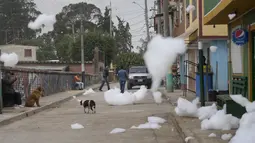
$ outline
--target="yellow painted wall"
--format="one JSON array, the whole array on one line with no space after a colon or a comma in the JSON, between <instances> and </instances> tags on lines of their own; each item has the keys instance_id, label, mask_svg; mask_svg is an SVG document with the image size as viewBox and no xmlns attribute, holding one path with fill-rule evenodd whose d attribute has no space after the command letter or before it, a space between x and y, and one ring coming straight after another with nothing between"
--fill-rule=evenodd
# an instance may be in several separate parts
<instances>
[{"instance_id":1,"label":"yellow painted wall","mask_svg":"<svg viewBox=\"0 0 255 143\"><path fill-rule=\"evenodd\" d=\"M228 30L227 25L215 25L215 29L213 25L203 25L202 29L203 31L203 36L227 36L228 34ZM198 16L199 18L198 0L197 1L197 10L196 8L197 14L197 18L193 21L192 22L193 17L192 19L192 14L190 14L190 25L187 29L186 26L187 23L185 21L185 26L186 30L184 31L187 31L191 29L198 29L199 25L199 21ZM204 6L202 6L203 10L202 10L203 12L203 16L204 14ZM192 4L192 0L188 0L190 1L190 4ZM186 14L187 14L185 10L185 20L186 18ZM186 6L186 1L185 4Z\"/></svg>"},{"instance_id":2,"label":"yellow painted wall","mask_svg":"<svg viewBox=\"0 0 255 143\"><path fill-rule=\"evenodd\" d=\"M202 29L203 31L203 36L228 36L228 29L227 25L215 25L215 29L213 25L203 25ZM202 15L204 15L204 6L203 5L202 7L203 10L201 11L203 12ZM202 0L203 4L204 5L204 0L203 1ZM203 20L202 23L204 23Z\"/></svg>"},{"instance_id":3,"label":"yellow painted wall","mask_svg":"<svg viewBox=\"0 0 255 143\"><path fill-rule=\"evenodd\" d=\"M213 26L214 25L203 25L203 36L227 36L228 34L228 30L227 25L215 25L215 29Z\"/></svg>"}]
</instances>

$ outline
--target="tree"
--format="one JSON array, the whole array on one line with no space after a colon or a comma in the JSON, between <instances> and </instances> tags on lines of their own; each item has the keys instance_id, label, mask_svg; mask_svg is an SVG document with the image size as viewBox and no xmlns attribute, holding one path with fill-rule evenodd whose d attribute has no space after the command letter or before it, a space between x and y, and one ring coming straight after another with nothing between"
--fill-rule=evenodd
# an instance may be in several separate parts
<instances>
[{"instance_id":1,"label":"tree","mask_svg":"<svg viewBox=\"0 0 255 143\"><path fill-rule=\"evenodd\" d=\"M114 38L109 37L107 25L109 25L109 9L104 13L103 17L99 8L92 4L82 3L78 3L76 4L72 4L65 6L62 10L56 17L57 21L54 25L54 29L52 32L54 36L53 37L55 42L57 54L60 60L69 61L67 60L79 61L81 60L80 39L80 24L81 20L85 28L84 30L88 33L83 33L84 35L85 61L93 61L93 51L96 46L105 54L106 58L106 63L109 64L116 54L117 50L116 49L116 43Z\"/></svg>"},{"instance_id":2,"label":"tree","mask_svg":"<svg viewBox=\"0 0 255 143\"><path fill-rule=\"evenodd\" d=\"M140 39L141 44L142 42L141 46L137 46L136 48L138 49L140 54L143 55L145 52L147 45L147 41L143 39Z\"/></svg>"},{"instance_id":3,"label":"tree","mask_svg":"<svg viewBox=\"0 0 255 143\"><path fill-rule=\"evenodd\" d=\"M89 32L84 35L84 41L85 53L84 51L86 61L92 61L94 57L94 51L95 47L97 47L105 54L106 64L109 65L111 61L114 57L116 55L117 51L114 38L110 37L99 32ZM76 42L72 51L72 59L75 61L80 61L81 57L80 40L79 38Z\"/></svg>"},{"instance_id":4,"label":"tree","mask_svg":"<svg viewBox=\"0 0 255 143\"><path fill-rule=\"evenodd\" d=\"M96 28L96 24L92 22L97 21L101 18L101 10L93 4L89 4L82 2L81 3L71 4L70 4L67 6L63 7L62 11L58 14L56 16L56 23L54 24L54 28L53 33L55 33L55 36L66 34L72 34L77 33L80 28L80 26L81 20L83 24L86 31L87 30L94 31Z\"/></svg>"},{"instance_id":5,"label":"tree","mask_svg":"<svg viewBox=\"0 0 255 143\"><path fill-rule=\"evenodd\" d=\"M107 7L105 7L105 9L104 16L101 16L99 19L99 21L97 25L99 29L100 30L104 33L106 33L110 34L110 9ZM114 28L114 24L112 20L111 23L112 21L112 25Z\"/></svg>"},{"instance_id":6,"label":"tree","mask_svg":"<svg viewBox=\"0 0 255 143\"><path fill-rule=\"evenodd\" d=\"M133 52L127 52L125 53L121 53L117 56L116 61L116 66L118 67L123 66L123 68L127 69L131 67L129 66L139 66L144 65L144 63L143 56L141 54Z\"/></svg>"},{"instance_id":7,"label":"tree","mask_svg":"<svg viewBox=\"0 0 255 143\"><path fill-rule=\"evenodd\" d=\"M42 30L40 29L35 31L28 28L28 24L30 20L35 20L37 16L41 13L37 9L36 11L36 6L33 0L21 0L23 1L17 0L0 0L0 44L11 43L15 43L17 39L32 39L36 37L36 33L40 32Z\"/></svg>"},{"instance_id":8,"label":"tree","mask_svg":"<svg viewBox=\"0 0 255 143\"><path fill-rule=\"evenodd\" d=\"M131 52L132 48L133 50L132 41L132 36L130 32L128 31L130 30L129 23L124 21L125 20L121 20L121 18L117 16L118 22L118 29L115 28L114 30L115 32L116 43L119 50L119 52Z\"/></svg>"}]
</instances>

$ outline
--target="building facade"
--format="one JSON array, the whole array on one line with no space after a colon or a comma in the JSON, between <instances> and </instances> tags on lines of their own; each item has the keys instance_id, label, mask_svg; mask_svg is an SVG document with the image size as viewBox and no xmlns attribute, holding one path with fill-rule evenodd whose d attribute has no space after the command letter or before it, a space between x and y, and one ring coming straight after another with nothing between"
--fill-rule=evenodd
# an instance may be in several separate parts
<instances>
[{"instance_id":1,"label":"building facade","mask_svg":"<svg viewBox=\"0 0 255 143\"><path fill-rule=\"evenodd\" d=\"M0 45L1 54L2 53L11 53L13 52L17 54L19 58L19 61L37 61L36 50L39 48L35 46L31 46L17 45Z\"/></svg>"},{"instance_id":2,"label":"building facade","mask_svg":"<svg viewBox=\"0 0 255 143\"><path fill-rule=\"evenodd\" d=\"M229 46L228 55L229 53L228 59L228 63L229 79L232 79L233 74L234 75L248 77L248 97L251 101L255 101L255 78L254 74L255 66L254 54L255 44L255 4L254 0L249 0L245 1L239 0L231 1L233 0L226 0L220 1L218 0L211 11L205 16L204 20L204 24L209 25L220 24L224 24L228 26L228 48Z\"/></svg>"},{"instance_id":3,"label":"building facade","mask_svg":"<svg viewBox=\"0 0 255 143\"><path fill-rule=\"evenodd\" d=\"M198 62L198 41L202 41L203 52L206 59L206 63L211 67L210 73L212 77L212 81L210 89L219 90L228 90L228 70L227 66L228 60L228 42L227 44L228 36L228 28L226 24L204 25L204 19L214 8L218 4L219 0L174 0L177 5L177 9L173 15L173 37L184 38L188 48L188 50L184 55L180 55L179 62L182 88L197 93L196 88L197 84L196 80L198 75L198 71L197 66ZM210 49L211 46L216 46L217 48L216 52L211 52ZM192 5L195 9L192 11L187 11L187 8Z\"/></svg>"}]
</instances>

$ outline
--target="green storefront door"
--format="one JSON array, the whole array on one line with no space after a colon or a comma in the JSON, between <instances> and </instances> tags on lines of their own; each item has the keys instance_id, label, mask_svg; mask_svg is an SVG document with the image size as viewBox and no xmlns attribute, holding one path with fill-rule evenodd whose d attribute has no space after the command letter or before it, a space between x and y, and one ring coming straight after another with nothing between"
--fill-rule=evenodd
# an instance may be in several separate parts
<instances>
[{"instance_id":1,"label":"green storefront door","mask_svg":"<svg viewBox=\"0 0 255 143\"><path fill-rule=\"evenodd\" d=\"M253 56L252 61L252 101L254 101L255 99L255 31L252 31L251 35L252 37L251 36L252 44L252 58Z\"/></svg>"}]
</instances>

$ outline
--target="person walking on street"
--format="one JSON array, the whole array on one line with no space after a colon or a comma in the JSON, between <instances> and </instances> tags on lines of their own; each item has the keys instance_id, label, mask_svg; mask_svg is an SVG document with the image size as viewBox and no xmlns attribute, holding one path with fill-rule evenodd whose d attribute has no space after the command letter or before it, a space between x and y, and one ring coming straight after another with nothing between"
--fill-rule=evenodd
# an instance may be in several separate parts
<instances>
[{"instance_id":1,"label":"person walking on street","mask_svg":"<svg viewBox=\"0 0 255 143\"><path fill-rule=\"evenodd\" d=\"M123 66L121 66L121 68L118 72L118 74L120 86L121 93L124 93L126 81L128 79L128 75L126 70L123 69Z\"/></svg>"},{"instance_id":2,"label":"person walking on street","mask_svg":"<svg viewBox=\"0 0 255 143\"><path fill-rule=\"evenodd\" d=\"M101 85L99 89L99 91L102 91L102 89L106 81L106 83L109 91L110 89L110 88L108 80L109 73L108 66L106 66L103 72L103 76Z\"/></svg>"}]
</instances>

